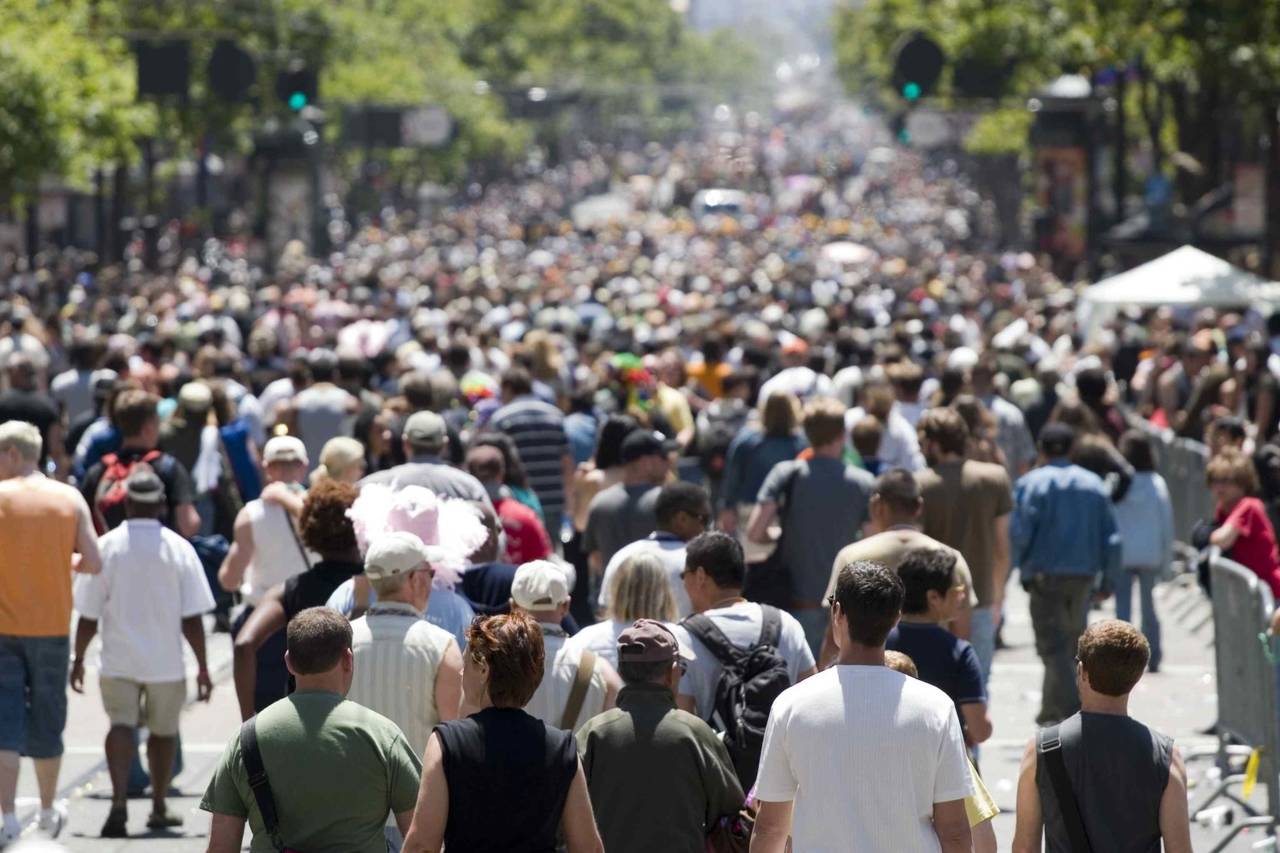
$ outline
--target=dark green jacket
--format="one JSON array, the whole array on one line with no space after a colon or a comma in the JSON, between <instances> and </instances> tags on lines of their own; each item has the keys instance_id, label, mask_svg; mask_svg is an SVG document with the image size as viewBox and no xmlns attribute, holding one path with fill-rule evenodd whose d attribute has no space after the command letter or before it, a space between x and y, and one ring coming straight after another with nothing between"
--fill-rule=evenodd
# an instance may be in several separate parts
<instances>
[{"instance_id":1,"label":"dark green jacket","mask_svg":"<svg viewBox=\"0 0 1280 853\"><path fill-rule=\"evenodd\" d=\"M724 745L706 723L694 715L676 709L672 692L661 685L628 685L619 694L616 708L592 718L576 733L595 818L608 853L705 853L705 835L720 817L737 813L745 798Z\"/></svg>"}]
</instances>

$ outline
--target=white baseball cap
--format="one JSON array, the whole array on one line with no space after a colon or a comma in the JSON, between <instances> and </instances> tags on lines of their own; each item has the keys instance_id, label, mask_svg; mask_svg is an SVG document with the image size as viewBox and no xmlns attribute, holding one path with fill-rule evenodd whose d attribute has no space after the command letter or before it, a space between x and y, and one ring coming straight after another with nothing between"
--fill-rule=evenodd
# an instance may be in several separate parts
<instances>
[{"instance_id":1,"label":"white baseball cap","mask_svg":"<svg viewBox=\"0 0 1280 853\"><path fill-rule=\"evenodd\" d=\"M394 531L376 538L369 547L364 560L365 576L370 580L386 579L414 571L437 558L435 550L425 545L419 537L411 533L399 531Z\"/></svg>"},{"instance_id":2,"label":"white baseball cap","mask_svg":"<svg viewBox=\"0 0 1280 853\"><path fill-rule=\"evenodd\" d=\"M554 608L570 600L570 592L565 572L554 563L544 560L538 560L519 565L512 582L511 599L516 605L526 610L544 610Z\"/></svg>"},{"instance_id":3,"label":"white baseball cap","mask_svg":"<svg viewBox=\"0 0 1280 853\"><path fill-rule=\"evenodd\" d=\"M287 435L273 437L267 441L263 451L263 459L265 464L270 464L278 462L298 462L306 464L309 460L305 446L299 438Z\"/></svg>"}]
</instances>

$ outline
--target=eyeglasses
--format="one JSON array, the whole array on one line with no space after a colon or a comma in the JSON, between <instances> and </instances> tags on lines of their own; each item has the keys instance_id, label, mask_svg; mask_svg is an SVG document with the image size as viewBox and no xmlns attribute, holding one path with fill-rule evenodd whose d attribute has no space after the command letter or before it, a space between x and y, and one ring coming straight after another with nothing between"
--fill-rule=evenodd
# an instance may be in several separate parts
<instances>
[{"instance_id":1,"label":"eyeglasses","mask_svg":"<svg viewBox=\"0 0 1280 853\"><path fill-rule=\"evenodd\" d=\"M830 594L825 598L825 602L829 610L833 608L837 602L836 595L834 594Z\"/></svg>"},{"instance_id":2,"label":"eyeglasses","mask_svg":"<svg viewBox=\"0 0 1280 853\"><path fill-rule=\"evenodd\" d=\"M677 657L676 664L682 676L687 672L688 668L688 662L685 658L681 657Z\"/></svg>"}]
</instances>

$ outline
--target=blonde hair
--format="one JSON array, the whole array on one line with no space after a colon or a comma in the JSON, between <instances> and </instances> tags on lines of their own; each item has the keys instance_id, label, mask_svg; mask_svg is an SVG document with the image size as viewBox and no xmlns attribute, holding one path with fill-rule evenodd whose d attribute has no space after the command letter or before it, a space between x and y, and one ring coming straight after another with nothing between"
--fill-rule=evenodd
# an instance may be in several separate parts
<instances>
[{"instance_id":1,"label":"blonde hair","mask_svg":"<svg viewBox=\"0 0 1280 853\"><path fill-rule=\"evenodd\" d=\"M39 429L31 423L18 420L13 420L0 424L0 450L16 449L25 462L38 462L42 451L42 439Z\"/></svg>"},{"instance_id":2,"label":"blonde hair","mask_svg":"<svg viewBox=\"0 0 1280 853\"><path fill-rule=\"evenodd\" d=\"M364 459L365 451L363 444L354 438L340 437L331 438L323 447L320 454L320 464L311 475L310 481L313 485L325 479L340 479L343 473L351 467Z\"/></svg>"},{"instance_id":3,"label":"blonde hair","mask_svg":"<svg viewBox=\"0 0 1280 853\"><path fill-rule=\"evenodd\" d=\"M627 624L646 618L666 622L674 622L678 617L677 607L665 566L658 555L651 553L639 553L623 561L610 584L610 617Z\"/></svg>"}]
</instances>

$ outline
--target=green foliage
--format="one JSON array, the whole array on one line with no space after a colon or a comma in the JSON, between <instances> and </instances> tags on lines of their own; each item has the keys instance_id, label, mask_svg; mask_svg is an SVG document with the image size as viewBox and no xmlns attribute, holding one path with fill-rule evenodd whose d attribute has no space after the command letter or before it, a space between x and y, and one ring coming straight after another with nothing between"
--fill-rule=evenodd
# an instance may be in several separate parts
<instances>
[{"instance_id":1,"label":"green foliage","mask_svg":"<svg viewBox=\"0 0 1280 853\"><path fill-rule=\"evenodd\" d=\"M969 154L984 155L1018 154L1025 150L1033 117L1031 113L1024 109L1000 109L981 115L964 141L964 148Z\"/></svg>"}]
</instances>

